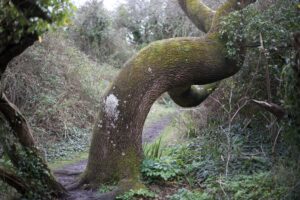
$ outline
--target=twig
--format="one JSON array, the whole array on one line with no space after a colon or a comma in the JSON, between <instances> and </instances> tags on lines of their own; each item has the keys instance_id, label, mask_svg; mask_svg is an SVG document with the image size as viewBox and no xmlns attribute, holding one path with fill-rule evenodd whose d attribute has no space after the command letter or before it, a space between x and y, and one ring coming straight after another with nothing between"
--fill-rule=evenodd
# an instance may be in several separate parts
<instances>
[{"instance_id":1,"label":"twig","mask_svg":"<svg viewBox=\"0 0 300 200\"><path fill-rule=\"evenodd\" d=\"M272 154L276 153L275 152L275 147L277 143L277 141L279 137L280 133L282 129L282 127L280 127L278 131L275 139L274 142L272 149Z\"/></svg>"}]
</instances>

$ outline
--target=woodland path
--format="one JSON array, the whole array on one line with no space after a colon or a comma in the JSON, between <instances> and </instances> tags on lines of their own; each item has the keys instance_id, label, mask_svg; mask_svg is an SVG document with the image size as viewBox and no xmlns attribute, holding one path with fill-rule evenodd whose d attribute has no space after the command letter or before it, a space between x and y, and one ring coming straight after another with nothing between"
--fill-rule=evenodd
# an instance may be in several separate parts
<instances>
[{"instance_id":1,"label":"woodland path","mask_svg":"<svg viewBox=\"0 0 300 200\"><path fill-rule=\"evenodd\" d=\"M71 184L75 182L78 177L84 170L87 164L87 160L83 160L76 163L67 165L60 169L54 171L55 176L56 176L58 181L64 186L66 187ZM155 140L162 132L167 126L169 126L172 121L174 117L174 113L169 113L165 115L146 125L143 131L143 142L151 142ZM77 189L69 191L70 196L65 200L110 200L113 198L109 197L101 196L102 197L97 196L97 191Z\"/></svg>"}]
</instances>

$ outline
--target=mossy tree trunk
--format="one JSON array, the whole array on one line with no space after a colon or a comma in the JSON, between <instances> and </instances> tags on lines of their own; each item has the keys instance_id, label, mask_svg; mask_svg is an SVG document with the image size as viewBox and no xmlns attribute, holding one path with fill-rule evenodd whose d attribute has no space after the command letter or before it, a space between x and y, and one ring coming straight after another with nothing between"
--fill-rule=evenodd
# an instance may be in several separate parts
<instances>
[{"instance_id":1,"label":"mossy tree trunk","mask_svg":"<svg viewBox=\"0 0 300 200\"><path fill-rule=\"evenodd\" d=\"M159 96L165 92L169 91L175 102L182 106L190 107L200 104L213 90L217 86L214 84L205 86L202 90L198 91L191 85L202 85L214 83L231 76L237 72L239 68L235 60L231 60L227 59L225 46L223 42L219 40L218 30L219 26L218 23L221 17L251 2L246 1L240 2L237 0L228 0L217 12L213 11L197 0L178 0L180 5L188 16L197 26L201 30L208 32L205 37L197 38L174 38L155 42L143 49L135 56L125 64L122 70L101 100L101 109L97 120L94 127L87 168L81 179L81 184L88 184L92 187L95 187L102 183L124 181L133 184L138 181L140 165L142 157L142 131L145 120L152 105Z\"/></svg>"},{"instance_id":2,"label":"mossy tree trunk","mask_svg":"<svg viewBox=\"0 0 300 200\"><path fill-rule=\"evenodd\" d=\"M0 166L0 179L16 189L20 194L27 198L33 198L32 194L37 198L43 197L43 199L56 199L54 198L65 196L67 192L61 184L57 182L55 178L52 174L45 161L41 156L39 151L35 145L34 139L31 133L31 130L26 120L17 107L8 100L4 94L0 98L0 140L5 153L9 158L12 164L12 167L8 169Z\"/></svg>"}]
</instances>

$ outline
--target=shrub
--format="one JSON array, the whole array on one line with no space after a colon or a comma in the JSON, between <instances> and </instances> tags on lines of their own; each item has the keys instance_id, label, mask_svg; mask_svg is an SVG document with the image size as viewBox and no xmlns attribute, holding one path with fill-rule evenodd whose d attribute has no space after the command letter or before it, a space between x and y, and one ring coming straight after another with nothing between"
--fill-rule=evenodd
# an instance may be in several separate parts
<instances>
[{"instance_id":1,"label":"shrub","mask_svg":"<svg viewBox=\"0 0 300 200\"><path fill-rule=\"evenodd\" d=\"M131 190L122 195L116 197L117 200L133 200L150 199L154 199L156 196L156 194L152 192L147 189L143 189L133 190L131 188Z\"/></svg>"},{"instance_id":2,"label":"shrub","mask_svg":"<svg viewBox=\"0 0 300 200\"><path fill-rule=\"evenodd\" d=\"M143 149L145 158L148 159L160 159L160 158L162 155L162 147L161 140L162 138L160 137L159 139L152 143L146 144L144 144Z\"/></svg>"},{"instance_id":3,"label":"shrub","mask_svg":"<svg viewBox=\"0 0 300 200\"><path fill-rule=\"evenodd\" d=\"M169 200L211 200L211 198L208 194L203 192L204 193L198 192L193 192L184 188L183 189L179 189L176 194L173 195L168 197Z\"/></svg>"},{"instance_id":4,"label":"shrub","mask_svg":"<svg viewBox=\"0 0 300 200\"><path fill-rule=\"evenodd\" d=\"M181 168L177 163L177 161L170 157L163 157L160 159L146 159L143 161L141 171L144 178L145 179L151 182L168 181L174 179L178 176L179 176L181 172Z\"/></svg>"}]
</instances>

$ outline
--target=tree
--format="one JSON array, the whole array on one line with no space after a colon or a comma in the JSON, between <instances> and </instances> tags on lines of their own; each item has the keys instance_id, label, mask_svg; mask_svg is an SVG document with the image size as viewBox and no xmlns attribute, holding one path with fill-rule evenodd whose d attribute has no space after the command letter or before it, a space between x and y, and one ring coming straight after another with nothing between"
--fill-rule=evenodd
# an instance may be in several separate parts
<instances>
[{"instance_id":1,"label":"tree","mask_svg":"<svg viewBox=\"0 0 300 200\"><path fill-rule=\"evenodd\" d=\"M134 187L138 182L140 165L142 158L142 129L147 115L154 101L164 92L169 92L172 99L181 106L188 107L199 105L211 92L216 87L214 83L231 76L239 71L244 51L242 46L238 56L234 58L227 58L225 42L220 39L220 19L233 11L242 9L254 1L251 0L228 0L216 11L211 9L198 0L178 0L181 7L189 18L198 28L207 34L203 37L193 37L173 38L154 42L143 49L127 62L122 70L101 100L101 109L98 118L95 123L87 167L81 179L79 184L88 184L93 188L102 183L118 181L121 190L127 187ZM204 85L204 87L200 90L192 85Z\"/></svg>"},{"instance_id":2,"label":"tree","mask_svg":"<svg viewBox=\"0 0 300 200\"><path fill-rule=\"evenodd\" d=\"M65 195L66 191L61 184L56 181L45 161L36 147L34 139L31 133L31 130L26 120L16 106L11 103L6 97L2 90L0 93L0 136L1 146L3 147L5 156L9 158L10 162L5 166L0 166L0 179L16 189L22 196L31 199L53 199ZM36 41L40 39L41 34L48 30L51 26L58 26L66 23L72 7L68 0L59 0L45 1L27 0L23 1L13 0L2 0L0 3L0 77L6 69L8 63Z\"/></svg>"}]
</instances>

